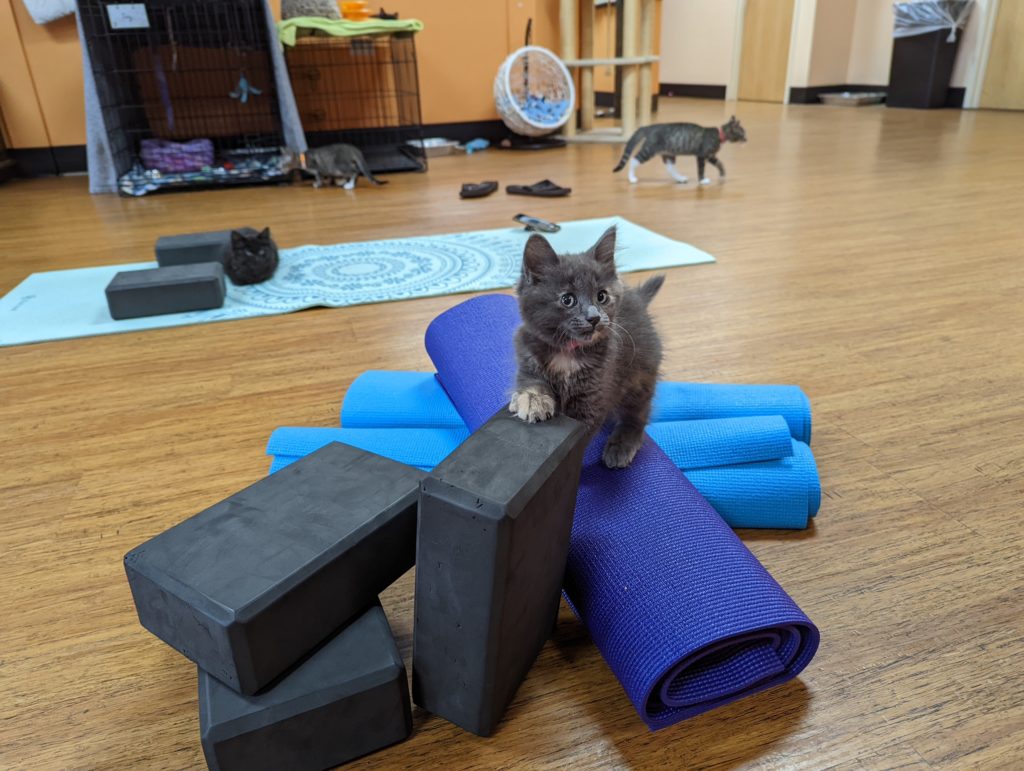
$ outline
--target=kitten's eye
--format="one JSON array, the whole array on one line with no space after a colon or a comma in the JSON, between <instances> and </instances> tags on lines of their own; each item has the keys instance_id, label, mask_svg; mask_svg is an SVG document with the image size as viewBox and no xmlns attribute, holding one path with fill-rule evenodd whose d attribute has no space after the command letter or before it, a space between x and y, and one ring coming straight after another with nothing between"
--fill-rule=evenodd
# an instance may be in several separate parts
<instances>
[{"instance_id":1,"label":"kitten's eye","mask_svg":"<svg viewBox=\"0 0 1024 771\"><path fill-rule=\"evenodd\" d=\"M608 294L605 290L600 290L597 295L597 302L602 305L607 303L610 298Z\"/></svg>"},{"instance_id":2,"label":"kitten's eye","mask_svg":"<svg viewBox=\"0 0 1024 771\"><path fill-rule=\"evenodd\" d=\"M569 293L565 293L561 295L560 300L561 304L566 307L573 307L577 302L576 298L573 294Z\"/></svg>"}]
</instances>

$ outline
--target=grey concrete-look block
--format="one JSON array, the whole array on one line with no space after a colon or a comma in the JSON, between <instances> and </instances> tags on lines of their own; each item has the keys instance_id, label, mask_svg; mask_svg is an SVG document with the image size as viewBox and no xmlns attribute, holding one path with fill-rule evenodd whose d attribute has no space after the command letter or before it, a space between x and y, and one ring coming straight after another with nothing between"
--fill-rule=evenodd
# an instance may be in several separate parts
<instances>
[{"instance_id":1,"label":"grey concrete-look block","mask_svg":"<svg viewBox=\"0 0 1024 771\"><path fill-rule=\"evenodd\" d=\"M490 736L548 636L557 614L586 435L582 425L564 416L530 425L502 411L467 439L424 480L421 487L417 544L413 670L413 698L418 705L478 735Z\"/></svg>"},{"instance_id":2,"label":"grey concrete-look block","mask_svg":"<svg viewBox=\"0 0 1024 771\"><path fill-rule=\"evenodd\" d=\"M117 320L191 311L219 308L223 305L226 292L224 271L221 263L208 262L197 264L118 272L105 289L110 315Z\"/></svg>"},{"instance_id":3,"label":"grey concrete-look block","mask_svg":"<svg viewBox=\"0 0 1024 771\"><path fill-rule=\"evenodd\" d=\"M417 489L424 472L340 443L332 443L146 542L126 555L125 566L141 625L240 693L251 694L269 683L367 605L414 564Z\"/></svg>"},{"instance_id":4,"label":"grey concrete-look block","mask_svg":"<svg viewBox=\"0 0 1024 771\"><path fill-rule=\"evenodd\" d=\"M199 708L202 745L209 768L215 771L321 771L406 739L413 729L406 671L382 608L376 603L266 690L252 697L242 696L199 669Z\"/></svg>"},{"instance_id":5,"label":"grey concrete-look block","mask_svg":"<svg viewBox=\"0 0 1024 771\"><path fill-rule=\"evenodd\" d=\"M202 232L158 237L155 247L156 258L159 266L166 266L208 262L219 262L225 264L231 249L231 229L222 231ZM237 230L253 234L257 232L251 228L237 228Z\"/></svg>"}]
</instances>

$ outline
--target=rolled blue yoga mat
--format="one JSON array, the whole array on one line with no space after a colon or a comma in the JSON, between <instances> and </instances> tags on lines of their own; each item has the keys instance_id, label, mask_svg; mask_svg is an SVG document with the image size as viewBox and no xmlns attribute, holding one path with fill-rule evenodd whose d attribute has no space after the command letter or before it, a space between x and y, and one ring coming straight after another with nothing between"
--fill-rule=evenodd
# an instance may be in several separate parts
<instances>
[{"instance_id":1,"label":"rolled blue yoga mat","mask_svg":"<svg viewBox=\"0 0 1024 771\"><path fill-rule=\"evenodd\" d=\"M663 382L658 385L651 416L651 423L780 415L784 418L794 439L809 444L812 424L810 400L797 385L745 385ZM341 425L347 427L422 427L453 428L465 425L433 373L370 370L357 377L346 392L341 411Z\"/></svg>"},{"instance_id":2,"label":"rolled blue yoga mat","mask_svg":"<svg viewBox=\"0 0 1024 771\"><path fill-rule=\"evenodd\" d=\"M793 453L789 456L774 460L684 470L685 476L731 527L740 528L770 528L803 529L808 526L810 517L815 516L820 505L820 484L815 462L809 446L791 439Z\"/></svg>"},{"instance_id":3,"label":"rolled blue yoga mat","mask_svg":"<svg viewBox=\"0 0 1024 771\"><path fill-rule=\"evenodd\" d=\"M445 429L437 428L350 428L282 427L275 430L269 439L266 451L268 455L297 459L317 450L330 442L337 441L425 470L431 469L446 457L468 437L469 433L464 424L458 428Z\"/></svg>"},{"instance_id":4,"label":"rolled blue yoga mat","mask_svg":"<svg viewBox=\"0 0 1024 771\"><path fill-rule=\"evenodd\" d=\"M699 461L702 450L721 463L715 467L684 469L685 475L731 527L804 529L820 505L820 488L814 459L808 447L791 439L781 418L776 419L783 424L784 450L772 442L745 448L739 440L736 447L708 442L706 433L699 433L693 445L686 444L689 439L679 431L675 437L658 437L657 442L676 467L680 467L680 459L689 456ZM283 427L275 430L268 443L267 454L274 456L269 473L275 472L331 441L339 441L429 471L453 450L468 434L467 429L368 428L364 429ZM787 456L747 463L755 454L783 456L783 452L791 454ZM725 451L736 450L731 456Z\"/></svg>"},{"instance_id":5,"label":"rolled blue yoga mat","mask_svg":"<svg viewBox=\"0 0 1024 771\"><path fill-rule=\"evenodd\" d=\"M580 483L565 581L565 595L644 721L654 730L790 680L808 664L819 645L819 631L659 448L648 438L627 470L608 470L600 461L603 433L588 448ZM446 391L468 427L474 430L505 405L514 374L512 334L520 319L514 298L489 294L463 302L436 318L426 332L426 347Z\"/></svg>"}]
</instances>

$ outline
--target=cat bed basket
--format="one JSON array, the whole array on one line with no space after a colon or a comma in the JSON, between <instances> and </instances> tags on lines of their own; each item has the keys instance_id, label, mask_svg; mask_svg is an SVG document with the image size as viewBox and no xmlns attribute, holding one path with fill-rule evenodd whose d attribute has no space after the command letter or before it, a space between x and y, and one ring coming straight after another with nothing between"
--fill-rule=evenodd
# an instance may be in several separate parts
<instances>
[{"instance_id":1,"label":"cat bed basket","mask_svg":"<svg viewBox=\"0 0 1024 771\"><path fill-rule=\"evenodd\" d=\"M511 131L524 136L539 137L552 133L564 125L574 113L576 96L573 79L562 61L551 51L543 47L527 45L509 55L499 69L494 82L494 94L497 111L505 124Z\"/></svg>"}]
</instances>

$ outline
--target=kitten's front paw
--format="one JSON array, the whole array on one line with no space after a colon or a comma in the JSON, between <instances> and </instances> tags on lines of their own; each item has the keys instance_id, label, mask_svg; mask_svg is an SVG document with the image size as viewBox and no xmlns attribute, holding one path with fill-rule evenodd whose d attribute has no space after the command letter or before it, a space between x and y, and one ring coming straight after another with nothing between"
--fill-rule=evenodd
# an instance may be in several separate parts
<instances>
[{"instance_id":1,"label":"kitten's front paw","mask_svg":"<svg viewBox=\"0 0 1024 771\"><path fill-rule=\"evenodd\" d=\"M703 186L709 185L712 183L711 182L710 178L705 177L700 179L699 184Z\"/></svg>"},{"instance_id":2,"label":"kitten's front paw","mask_svg":"<svg viewBox=\"0 0 1024 771\"><path fill-rule=\"evenodd\" d=\"M628 442L622 439L616 438L611 438L606 444L603 451L603 461L606 467L614 469L619 469L628 467L633 460L640 446L634 442Z\"/></svg>"},{"instance_id":3,"label":"kitten's front paw","mask_svg":"<svg viewBox=\"0 0 1024 771\"><path fill-rule=\"evenodd\" d=\"M530 423L539 422L551 418L555 412L555 402L552 396L536 388L528 388L513 394L509 406L509 411L522 420Z\"/></svg>"}]
</instances>

